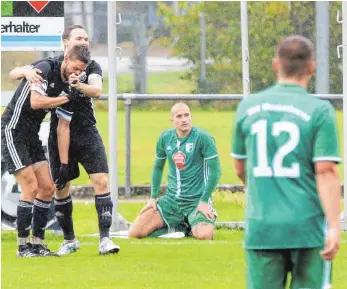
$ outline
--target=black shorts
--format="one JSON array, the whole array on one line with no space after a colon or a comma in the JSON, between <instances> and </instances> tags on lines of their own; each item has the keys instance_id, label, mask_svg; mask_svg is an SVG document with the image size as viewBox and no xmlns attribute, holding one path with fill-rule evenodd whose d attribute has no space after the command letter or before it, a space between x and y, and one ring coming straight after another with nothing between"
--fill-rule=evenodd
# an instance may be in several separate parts
<instances>
[{"instance_id":1,"label":"black shorts","mask_svg":"<svg viewBox=\"0 0 347 289\"><path fill-rule=\"evenodd\" d=\"M47 160L45 156L44 150L42 146L42 143L38 136L29 135L13 130L8 130L1 128L1 156L2 162L7 170L12 174L17 171L21 169L29 166L38 162Z\"/></svg>"},{"instance_id":2,"label":"black shorts","mask_svg":"<svg viewBox=\"0 0 347 289\"><path fill-rule=\"evenodd\" d=\"M95 125L71 134L70 138L69 159L69 176L68 181L78 178L80 173L79 171L78 162L82 165L88 174L103 173L108 173L108 166L106 152L102 139ZM59 175L60 162L56 130L52 130L49 137L48 146L50 168L52 176L54 182L58 179Z\"/></svg>"}]
</instances>

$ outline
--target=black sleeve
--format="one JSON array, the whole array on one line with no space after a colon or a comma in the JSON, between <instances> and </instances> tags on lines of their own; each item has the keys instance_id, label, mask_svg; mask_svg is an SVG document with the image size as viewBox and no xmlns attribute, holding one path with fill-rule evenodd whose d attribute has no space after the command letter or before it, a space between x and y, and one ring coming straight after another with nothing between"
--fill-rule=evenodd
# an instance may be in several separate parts
<instances>
[{"instance_id":1,"label":"black sleeve","mask_svg":"<svg viewBox=\"0 0 347 289\"><path fill-rule=\"evenodd\" d=\"M47 61L42 61L38 63L33 67L40 69L42 71L41 76L43 78L43 82L39 84L33 84L32 83L31 88L32 92L34 90L36 91L42 95L46 95L47 88L48 84L48 81L51 76L52 72L52 68L49 62Z\"/></svg>"}]
</instances>

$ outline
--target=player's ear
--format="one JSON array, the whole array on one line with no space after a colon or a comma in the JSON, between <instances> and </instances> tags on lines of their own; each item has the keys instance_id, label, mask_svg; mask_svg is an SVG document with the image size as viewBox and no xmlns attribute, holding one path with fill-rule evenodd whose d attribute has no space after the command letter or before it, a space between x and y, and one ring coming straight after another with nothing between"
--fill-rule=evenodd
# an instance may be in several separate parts
<instances>
[{"instance_id":1,"label":"player's ear","mask_svg":"<svg viewBox=\"0 0 347 289\"><path fill-rule=\"evenodd\" d=\"M272 63L272 67L273 71L277 74L279 70L279 59L277 58L273 58Z\"/></svg>"},{"instance_id":2,"label":"player's ear","mask_svg":"<svg viewBox=\"0 0 347 289\"><path fill-rule=\"evenodd\" d=\"M67 63L70 59L68 56L64 56L64 62Z\"/></svg>"},{"instance_id":3,"label":"player's ear","mask_svg":"<svg viewBox=\"0 0 347 289\"><path fill-rule=\"evenodd\" d=\"M308 65L308 71L309 75L313 75L315 71L315 60L314 62L313 60L309 62Z\"/></svg>"},{"instance_id":4,"label":"player's ear","mask_svg":"<svg viewBox=\"0 0 347 289\"><path fill-rule=\"evenodd\" d=\"M64 50L67 50L68 46L68 42L69 40L67 39L63 39L63 42Z\"/></svg>"}]
</instances>

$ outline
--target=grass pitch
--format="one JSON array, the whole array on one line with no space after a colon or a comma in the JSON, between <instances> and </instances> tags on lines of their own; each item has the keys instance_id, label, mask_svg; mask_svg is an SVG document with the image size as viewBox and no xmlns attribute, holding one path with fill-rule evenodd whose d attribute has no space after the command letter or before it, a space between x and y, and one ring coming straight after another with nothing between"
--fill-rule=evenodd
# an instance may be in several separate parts
<instances>
[{"instance_id":1,"label":"grass pitch","mask_svg":"<svg viewBox=\"0 0 347 289\"><path fill-rule=\"evenodd\" d=\"M151 180L151 175L155 152L156 143L160 134L163 130L171 128L169 109L166 111L159 111L153 110L149 111L133 110L131 117L131 183L137 185L150 184ZM219 183L234 184L240 184L240 180L237 177L234 171L232 158L230 158L233 121L235 113L232 111L204 111L198 108L194 108L192 112L193 120L193 124L207 130L215 139L220 156L222 172L222 175ZM118 180L119 184L124 185L125 181L125 115L124 111L118 111ZM109 152L108 111L98 110L96 112L99 130L103 138L107 151ZM341 156L343 156L343 116L341 111L337 111L337 118L340 140L340 146ZM81 174L79 178L74 181L74 184L90 184L89 178L82 167L80 167ZM165 169L163 176L163 183L166 183L167 171L167 163ZM341 164L339 168L341 180L343 176L343 167Z\"/></svg>"},{"instance_id":2,"label":"grass pitch","mask_svg":"<svg viewBox=\"0 0 347 289\"><path fill-rule=\"evenodd\" d=\"M95 209L93 201L74 202L74 216L76 233L82 245L81 250L68 256L57 258L41 258L23 259L15 257L16 245L16 232L2 232L2 288L11 289L36 289L40 288L59 289L138 289L190 289L219 288L245 289L245 267L244 252L242 248L243 232L234 230L221 229L217 230L213 241L199 241L189 238L173 240L153 239L134 240L122 239L114 239L121 247L120 254L113 256L99 256L97 251L98 245L98 238L83 236L97 232L97 222ZM215 199L215 205L219 215L219 221L242 220L244 203L241 196L217 195ZM345 289L347 282L347 233L343 233L341 248L333 267L333 289ZM118 209L130 222L134 219L145 202L121 202ZM55 236L48 232L46 241L52 250L57 250L63 238Z\"/></svg>"}]
</instances>

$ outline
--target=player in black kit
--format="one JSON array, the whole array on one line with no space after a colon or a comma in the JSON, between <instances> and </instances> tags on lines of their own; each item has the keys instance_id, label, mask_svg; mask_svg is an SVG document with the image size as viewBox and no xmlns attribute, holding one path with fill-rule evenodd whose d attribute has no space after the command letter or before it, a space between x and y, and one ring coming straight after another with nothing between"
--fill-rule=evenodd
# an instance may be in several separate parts
<instances>
[{"instance_id":1,"label":"player in black kit","mask_svg":"<svg viewBox=\"0 0 347 289\"><path fill-rule=\"evenodd\" d=\"M70 193L70 181L78 177L79 173L78 163L81 163L89 175L95 191L95 204L97 213L100 236L99 253L104 254L117 253L120 249L109 237L109 232L112 222L112 211L113 205L108 183L108 167L105 147L96 125L96 120L93 105L93 98L97 99L101 96L102 88L102 71L100 65L92 60L86 70L86 78L75 76L71 77L77 82L72 84L70 93L75 95L76 100L66 105L57 108L55 113L51 113L51 126L49 138L49 154L50 166L53 179L57 186L55 201L56 216L64 233L64 240L58 252L59 255L66 255L76 251L80 248L80 244L75 235L73 226L72 213L72 199ZM74 25L67 28L62 35L65 53L74 46L79 44L88 45L88 36L84 28L79 25ZM36 71L22 70L21 74L23 78L25 73L31 79L37 76ZM59 137L59 143L63 146L58 146L57 132ZM65 138L70 134L70 139ZM57 58L62 59L63 55Z\"/></svg>"},{"instance_id":2,"label":"player in black kit","mask_svg":"<svg viewBox=\"0 0 347 289\"><path fill-rule=\"evenodd\" d=\"M13 173L22 190L17 210L18 249L17 256L22 257L45 256L58 256L41 243L44 238L44 229L47 223L47 215L55 188L51 178L48 165L39 136L40 125L50 108L68 103L76 95L60 95L63 91L68 89L70 75L78 75L85 70L90 60L90 53L88 47L79 44L69 51L62 61L52 58L44 59L33 63L34 71L41 71L40 76L42 80L38 83L33 83L23 78L1 118L1 140L2 160L9 172ZM29 236L32 220L33 222L31 243L29 243Z\"/></svg>"}]
</instances>

